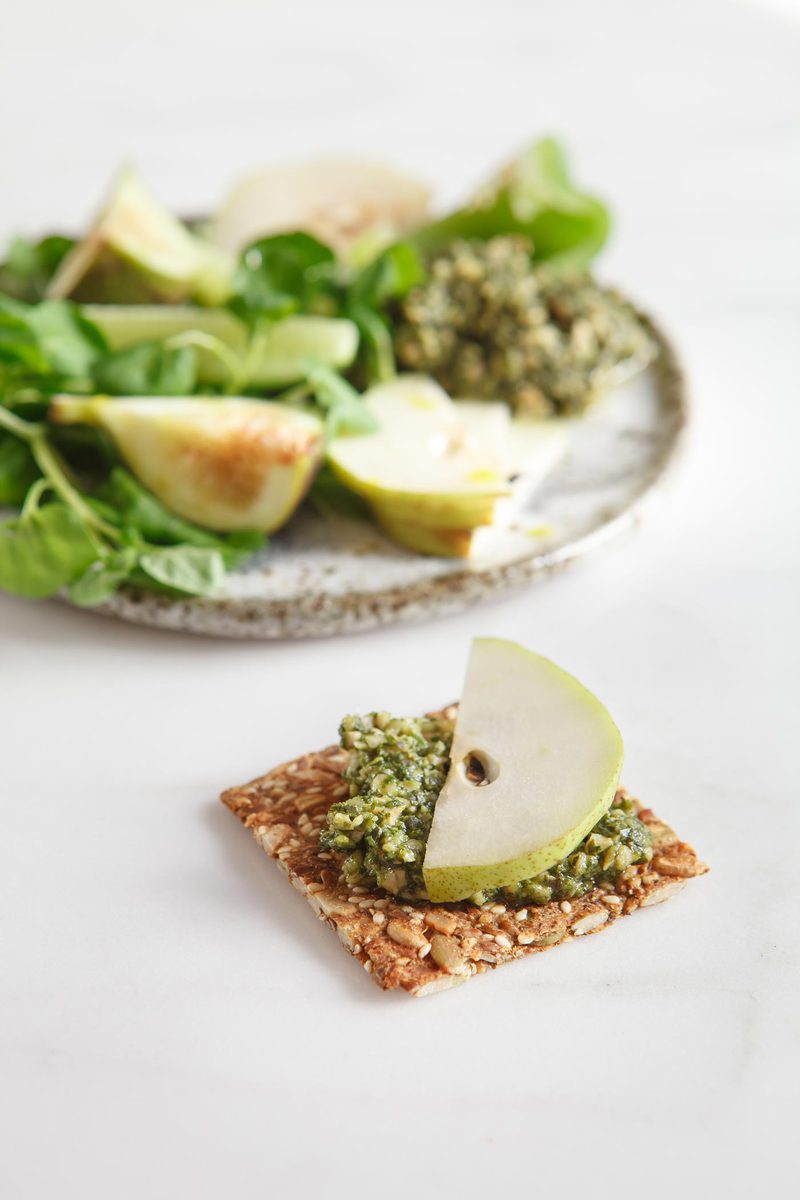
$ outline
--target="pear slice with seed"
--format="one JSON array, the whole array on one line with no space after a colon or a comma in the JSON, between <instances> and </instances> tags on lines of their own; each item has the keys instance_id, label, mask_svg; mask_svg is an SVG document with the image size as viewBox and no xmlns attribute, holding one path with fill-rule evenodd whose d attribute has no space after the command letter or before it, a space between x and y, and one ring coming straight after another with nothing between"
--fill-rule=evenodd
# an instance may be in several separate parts
<instances>
[{"instance_id":1,"label":"pear slice with seed","mask_svg":"<svg viewBox=\"0 0 800 1200\"><path fill-rule=\"evenodd\" d=\"M508 886L541 873L570 854L611 805L618 784L623 754L622 738L608 711L591 692L549 660L510 641L482 637L474 641L453 739L450 771L436 805L422 870L428 895L433 902L460 901L488 888Z\"/></svg>"}]
</instances>

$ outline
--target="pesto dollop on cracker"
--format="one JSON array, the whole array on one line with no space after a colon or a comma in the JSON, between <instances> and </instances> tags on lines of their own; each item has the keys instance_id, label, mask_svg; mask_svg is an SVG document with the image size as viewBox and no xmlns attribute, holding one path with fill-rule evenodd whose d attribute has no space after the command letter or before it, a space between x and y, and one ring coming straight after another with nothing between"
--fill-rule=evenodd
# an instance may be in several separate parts
<instances>
[{"instance_id":1,"label":"pesto dollop on cracker","mask_svg":"<svg viewBox=\"0 0 800 1200\"><path fill-rule=\"evenodd\" d=\"M350 798L332 805L320 838L323 849L348 853L343 866L343 875L350 885L369 880L390 893L413 897L424 897L422 864L436 800L443 786L448 768L454 723L430 718L392 718L386 713L375 713L365 716L346 716L340 725L340 744L351 753L344 775L350 784Z\"/></svg>"},{"instance_id":2,"label":"pesto dollop on cracker","mask_svg":"<svg viewBox=\"0 0 800 1200\"><path fill-rule=\"evenodd\" d=\"M319 839L323 850L344 853L343 875L349 886L374 885L392 894L411 899L427 898L421 870L435 806L449 769L454 722L441 718L395 718L386 713L346 716L340 727L340 745L350 753L344 776L349 783L350 797L331 806ZM539 906L584 895L601 882L612 882L628 867L652 859L652 839L646 825L637 817L633 803L621 795L571 854L550 869L512 886L483 891L470 898L477 905L499 897L510 904Z\"/></svg>"}]
</instances>

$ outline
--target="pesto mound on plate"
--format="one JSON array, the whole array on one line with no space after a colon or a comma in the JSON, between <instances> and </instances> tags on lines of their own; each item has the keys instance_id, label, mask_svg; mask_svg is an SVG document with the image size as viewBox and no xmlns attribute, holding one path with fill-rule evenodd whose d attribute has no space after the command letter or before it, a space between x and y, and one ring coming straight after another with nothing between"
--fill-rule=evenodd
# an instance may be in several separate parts
<instances>
[{"instance_id":1,"label":"pesto mound on plate","mask_svg":"<svg viewBox=\"0 0 800 1200\"><path fill-rule=\"evenodd\" d=\"M517 411L538 416L581 413L606 389L647 364L654 355L653 343L630 304L612 289L602 287L588 275L532 262L534 249L529 240L519 236L498 236L485 241L455 240L427 259L427 278L398 301L394 309L396 354L402 368L431 374L451 396L507 400Z\"/></svg>"}]
</instances>

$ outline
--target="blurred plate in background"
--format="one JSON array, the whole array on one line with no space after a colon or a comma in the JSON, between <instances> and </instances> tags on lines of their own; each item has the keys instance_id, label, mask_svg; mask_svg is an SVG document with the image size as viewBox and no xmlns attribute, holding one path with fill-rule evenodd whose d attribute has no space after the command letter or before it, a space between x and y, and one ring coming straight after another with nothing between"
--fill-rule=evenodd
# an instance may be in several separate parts
<instances>
[{"instance_id":1,"label":"blurred plate in background","mask_svg":"<svg viewBox=\"0 0 800 1200\"><path fill-rule=\"evenodd\" d=\"M143 625L218 637L255 639L306 638L345 633L446 614L537 579L600 546L635 521L645 497L672 461L688 414L683 373L668 339L643 315L659 346L658 358L643 374L607 395L571 428L567 451L518 520L493 540L491 551L469 560L426 558L399 548L368 522L335 517L326 519L304 509L261 553L228 575L224 591L213 598L182 600L128 588L94 611Z\"/></svg>"}]
</instances>

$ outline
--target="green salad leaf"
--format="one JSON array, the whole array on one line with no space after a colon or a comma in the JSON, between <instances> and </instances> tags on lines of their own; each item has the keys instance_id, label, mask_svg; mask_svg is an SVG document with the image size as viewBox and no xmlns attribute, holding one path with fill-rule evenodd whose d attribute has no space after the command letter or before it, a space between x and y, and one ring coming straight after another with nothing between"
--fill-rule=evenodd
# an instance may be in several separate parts
<instances>
[{"instance_id":1,"label":"green salad leaf","mask_svg":"<svg viewBox=\"0 0 800 1200\"><path fill-rule=\"evenodd\" d=\"M309 362L307 366L307 380L316 402L326 413L326 432L329 439L345 434L373 432L379 425L364 404L361 394L341 376L326 366Z\"/></svg>"},{"instance_id":2,"label":"green salad leaf","mask_svg":"<svg viewBox=\"0 0 800 1200\"><path fill-rule=\"evenodd\" d=\"M183 543L196 546L217 546L218 540L216 536L171 512L131 474L123 467L118 466L113 468L107 482L99 489L97 494L110 518L128 530L134 530L145 542L159 544L178 544Z\"/></svg>"},{"instance_id":3,"label":"green salad leaf","mask_svg":"<svg viewBox=\"0 0 800 1200\"><path fill-rule=\"evenodd\" d=\"M17 237L10 243L5 260L0 266L0 292L19 300L31 302L44 298L48 284L63 259L75 243L73 239L58 235L51 235L37 241Z\"/></svg>"},{"instance_id":4,"label":"green salad leaf","mask_svg":"<svg viewBox=\"0 0 800 1200\"><path fill-rule=\"evenodd\" d=\"M397 242L387 248L357 274L347 288L347 302L351 305L363 305L377 310L391 299L400 298L424 278L425 272L422 260L416 247L408 242Z\"/></svg>"},{"instance_id":5,"label":"green salad leaf","mask_svg":"<svg viewBox=\"0 0 800 1200\"><path fill-rule=\"evenodd\" d=\"M189 546L177 546L156 549L142 554L138 563L139 569L147 576L171 591L196 596L206 596L217 590L225 579L225 565L219 550Z\"/></svg>"},{"instance_id":6,"label":"green salad leaf","mask_svg":"<svg viewBox=\"0 0 800 1200\"><path fill-rule=\"evenodd\" d=\"M112 469L108 481L96 493L101 506L99 510L107 519L119 527L127 539L135 545L145 543L157 546L177 546L182 545L216 550L229 568L266 545L266 535L258 531L238 531L223 535L214 533L180 517L165 506L123 467L117 466Z\"/></svg>"},{"instance_id":7,"label":"green salad leaf","mask_svg":"<svg viewBox=\"0 0 800 1200\"><path fill-rule=\"evenodd\" d=\"M72 585L69 590L69 596L72 602L82 607L92 607L108 601L113 596L120 586L128 580L137 566L138 558L136 551L130 547L125 547L119 550L108 553L90 564L86 571Z\"/></svg>"},{"instance_id":8,"label":"green salad leaf","mask_svg":"<svg viewBox=\"0 0 800 1200\"><path fill-rule=\"evenodd\" d=\"M583 268L592 260L605 243L610 227L609 213L602 201L578 189L570 177L563 149L553 138L538 140L491 183L466 207L421 228L414 236L415 243L425 250L438 248L456 238L485 240L499 235L520 234L533 241L533 260L550 261L569 268Z\"/></svg>"},{"instance_id":9,"label":"green salad leaf","mask_svg":"<svg viewBox=\"0 0 800 1200\"><path fill-rule=\"evenodd\" d=\"M185 396L194 393L197 383L197 353L193 346L171 347L163 341L145 341L109 355L94 364L93 377L97 391L113 395L148 396Z\"/></svg>"},{"instance_id":10,"label":"green salad leaf","mask_svg":"<svg viewBox=\"0 0 800 1200\"><path fill-rule=\"evenodd\" d=\"M251 324L262 319L275 320L297 312L309 312L312 308L314 299L329 290L335 260L334 251L307 233L296 232L264 238L244 250L234 277L234 295L228 305L236 315Z\"/></svg>"},{"instance_id":11,"label":"green salad leaf","mask_svg":"<svg viewBox=\"0 0 800 1200\"><path fill-rule=\"evenodd\" d=\"M49 369L48 361L40 346L38 337L26 318L26 309L21 303L0 294L0 362L17 369L18 373L27 372L35 374L47 373Z\"/></svg>"},{"instance_id":12,"label":"green salad leaf","mask_svg":"<svg viewBox=\"0 0 800 1200\"><path fill-rule=\"evenodd\" d=\"M97 545L81 520L64 504L57 502L38 507L0 524L0 588L28 598L39 599L54 595L60 588L75 581L97 557Z\"/></svg>"},{"instance_id":13,"label":"green salad leaf","mask_svg":"<svg viewBox=\"0 0 800 1200\"><path fill-rule=\"evenodd\" d=\"M45 300L31 305L0 294L0 361L17 368L16 381L19 385L27 384L46 392L55 390L67 381L88 382L94 365L107 351L106 342L99 330L83 316L79 306L64 300Z\"/></svg>"},{"instance_id":14,"label":"green salad leaf","mask_svg":"<svg viewBox=\"0 0 800 1200\"><path fill-rule=\"evenodd\" d=\"M21 505L29 488L40 473L26 443L12 436L0 434L0 506L16 506Z\"/></svg>"},{"instance_id":15,"label":"green salad leaf","mask_svg":"<svg viewBox=\"0 0 800 1200\"><path fill-rule=\"evenodd\" d=\"M339 516L357 519L369 519L369 507L363 499L344 485L336 476L328 464L324 464L320 469L312 484L308 494L308 501L322 517Z\"/></svg>"},{"instance_id":16,"label":"green salad leaf","mask_svg":"<svg viewBox=\"0 0 800 1200\"><path fill-rule=\"evenodd\" d=\"M396 372L391 325L385 310L388 303L403 296L425 278L425 271L419 251L408 242L398 242L387 248L357 274L344 289L342 312L357 324L366 353L366 376L368 382L380 382L393 377Z\"/></svg>"},{"instance_id":17,"label":"green salad leaf","mask_svg":"<svg viewBox=\"0 0 800 1200\"><path fill-rule=\"evenodd\" d=\"M46 300L26 308L24 318L37 340L49 368L54 372L65 377L84 378L90 376L94 364L107 350L105 340L95 326L84 317L77 305L65 300Z\"/></svg>"}]
</instances>

